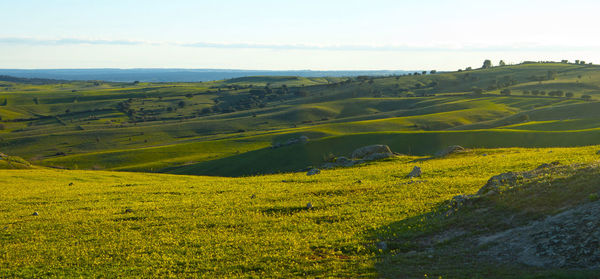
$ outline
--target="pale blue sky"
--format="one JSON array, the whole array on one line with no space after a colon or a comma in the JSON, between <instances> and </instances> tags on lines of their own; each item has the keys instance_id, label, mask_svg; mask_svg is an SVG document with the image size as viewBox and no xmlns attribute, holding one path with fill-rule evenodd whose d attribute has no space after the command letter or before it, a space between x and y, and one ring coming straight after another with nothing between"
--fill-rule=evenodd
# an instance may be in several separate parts
<instances>
[{"instance_id":1,"label":"pale blue sky","mask_svg":"<svg viewBox=\"0 0 600 279\"><path fill-rule=\"evenodd\" d=\"M397 1L385 0L355 1L322 0L284 1L258 0L249 1L231 0L209 1L173 0L168 1L108 0L101 1L47 0L0 0L0 68L83 68L106 67L132 68L137 67L226 68L257 69L432 69L449 70L479 65L484 58L517 63L526 60L543 60L580 59L600 62L600 39L598 35L596 14L600 7L600 2L589 0L555 1L527 0L484 1L464 0Z\"/></svg>"}]
</instances>

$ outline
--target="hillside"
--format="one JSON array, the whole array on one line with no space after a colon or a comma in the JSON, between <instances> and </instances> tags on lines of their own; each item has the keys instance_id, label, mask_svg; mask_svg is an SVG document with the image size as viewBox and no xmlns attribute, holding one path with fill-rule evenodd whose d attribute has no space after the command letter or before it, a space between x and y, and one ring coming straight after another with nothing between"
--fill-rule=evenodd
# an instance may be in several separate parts
<instances>
[{"instance_id":1,"label":"hillside","mask_svg":"<svg viewBox=\"0 0 600 279\"><path fill-rule=\"evenodd\" d=\"M600 133L599 129L600 66L564 63L525 63L516 65L441 73L413 73L409 75L337 77L255 76L208 82L120 82L1 78L0 89L0 212L0 277L236 277L299 278L314 277L425 278L596 278L599 254L591 248L598 243ZM380 143L391 147L384 159L347 162L357 148ZM467 148L461 152L444 156L437 152L453 144Z\"/></svg>"},{"instance_id":2,"label":"hillside","mask_svg":"<svg viewBox=\"0 0 600 279\"><path fill-rule=\"evenodd\" d=\"M586 229L574 234L571 230L587 223L597 227L599 181L598 146L574 148L541 148L477 149L441 158L430 159L420 156L401 156L354 167L325 170L315 176L293 173L235 178L97 171L78 171L49 169L29 170L0 170L3 197L0 201L0 277L267 277L304 278L309 277L440 278L595 278L597 271L590 268L597 255L567 249L571 245L580 245L578 240L599 241ZM573 257L562 264L549 261L544 246ZM536 226L561 224L561 229L544 236L536 234ZM539 256L527 256L511 245L538 247ZM485 182L492 177L506 172L519 172L498 183ZM415 165L422 168L422 176L415 178L405 177ZM492 195L452 197L475 194L482 189L497 189ZM563 244L544 245L553 237L564 237ZM518 261L503 257L505 250L513 251ZM587 218L573 218L584 212ZM564 238L565 234L578 238Z\"/></svg>"},{"instance_id":3,"label":"hillside","mask_svg":"<svg viewBox=\"0 0 600 279\"><path fill-rule=\"evenodd\" d=\"M338 77L259 76L207 82L183 83L78 81L6 79L0 82L0 150L22 157L39 165L76 169L94 169L232 176L293 171L323 164L324 156L341 156L360 146L379 143L390 144L397 152L416 155L430 155L451 143L469 147L562 147L596 144L594 139L600 126L596 112L600 104L595 101L600 91L600 66L563 63L525 63L517 65L442 73L414 73L409 75ZM269 149L273 145L300 136L309 136L310 142L304 146L291 146L284 149Z\"/></svg>"}]
</instances>

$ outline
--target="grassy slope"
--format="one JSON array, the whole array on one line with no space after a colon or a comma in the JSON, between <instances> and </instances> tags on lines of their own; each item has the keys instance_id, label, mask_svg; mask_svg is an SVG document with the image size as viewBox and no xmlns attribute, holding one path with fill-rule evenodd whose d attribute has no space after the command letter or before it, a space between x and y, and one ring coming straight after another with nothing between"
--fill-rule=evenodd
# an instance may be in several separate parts
<instances>
[{"instance_id":1,"label":"grassy slope","mask_svg":"<svg viewBox=\"0 0 600 279\"><path fill-rule=\"evenodd\" d=\"M470 148L490 148L519 146L524 147L545 147L580 146L597 144L600 133L599 129L574 132L553 132L505 130L457 131L427 132L387 132L355 134L331 137L316 141L312 141L305 145L295 145L274 149L262 149L220 159L192 164L169 170L170 173L228 176L241 176L266 173L296 171L311 166L317 167L323 164L323 158L330 154L337 156L349 156L354 149L367 145L378 144L385 144L390 146L393 151L404 154L431 155L450 145L460 145Z\"/></svg>"},{"instance_id":2,"label":"grassy slope","mask_svg":"<svg viewBox=\"0 0 600 279\"><path fill-rule=\"evenodd\" d=\"M388 277L421 278L425 275L446 278L521 278L526 275L551 277L561 273L575 275L577 271L546 270L518 265L497 265L492 262L472 262L467 257L455 258L451 266L425 256L407 257L401 253L416 247L402 245L417 237L435 232L439 227L439 219L426 217L443 202L458 194L476 192L490 176L506 171L529 170L544 162L560 161L564 164L598 160L596 153L600 146L578 148L478 150L441 159L411 162L419 157L403 157L358 167L325 171L316 176L307 176L302 173L236 178L203 177L94 171L30 170L0 170L1 199L0 206L0 277L62 276L67 277L252 277ZM383 253L374 246L378 241L396 239L401 246L394 246L389 253ZM412 183L404 177L416 164L423 168L423 177ZM311 210L303 209L308 201L315 207ZM579 273L584 278L593 278L593 274ZM35 210L40 216L31 216Z\"/></svg>"},{"instance_id":3,"label":"grassy slope","mask_svg":"<svg viewBox=\"0 0 600 279\"><path fill-rule=\"evenodd\" d=\"M5 131L0 130L0 150L43 164L85 169L94 168L143 171L158 171L188 164L214 161L213 169L220 164L221 158L259 149L293 135L306 134L314 140L325 137L377 132L389 135L399 131L422 131L496 129L503 130L548 131L570 131L600 127L595 114L598 103L572 99L543 96L520 96L522 90L561 90L573 92L576 97L582 94L595 94L600 83L600 72L597 66L548 63L498 67L489 69L420 76L380 77L370 79L270 77L254 77L203 83L119 83L71 82L41 85L1 82L0 103L6 98L8 105L0 107L0 114ZM235 112L201 114L202 109L223 104L223 108L248 101L259 102L265 107L244 108ZM483 96L464 95L474 87L485 88L508 82L515 96L505 97L498 96L500 89L491 89ZM260 100L248 93L251 87L259 89L268 84L276 92L285 84L290 89L286 94L274 93ZM420 141L408 141L416 155L438 149L439 145L419 146ZM138 122L132 123L130 117L116 108L124 102L128 103ZM544 77L549 71L557 71L556 80L531 81L531 76ZM486 141L491 137L475 137L479 146L509 146ZM568 146L588 144L587 138L580 141L562 141L557 145ZM521 142L509 140L512 146L529 146L528 137L520 137ZM279 168L282 164L273 162L271 171L291 170L291 167ZM349 140L340 142L345 150L355 146ZM438 94L426 97L406 97L411 95ZM209 142L216 139L224 140L217 146ZM468 139L457 144L469 145L472 141ZM326 150L316 150L311 153L330 152ZM408 152L404 145L399 151ZM304 92L304 97L299 97L298 92ZM142 122L142 118L155 119ZM68 154L62 158L55 154ZM507 136L515 132L507 131Z\"/></svg>"}]
</instances>

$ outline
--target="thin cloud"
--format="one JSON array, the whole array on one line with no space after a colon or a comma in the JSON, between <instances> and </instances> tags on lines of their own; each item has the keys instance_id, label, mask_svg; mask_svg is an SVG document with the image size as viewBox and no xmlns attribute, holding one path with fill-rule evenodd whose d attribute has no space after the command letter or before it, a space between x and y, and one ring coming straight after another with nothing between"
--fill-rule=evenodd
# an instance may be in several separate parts
<instances>
[{"instance_id":1,"label":"thin cloud","mask_svg":"<svg viewBox=\"0 0 600 279\"><path fill-rule=\"evenodd\" d=\"M543 45L532 43L522 43L502 45L470 44L457 45L449 44L427 45L320 45L298 44L270 44L248 43L226 43L204 42L185 43L169 42L159 42L128 40L83 39L75 38L47 39L6 37L0 39L0 44L25 45L39 46L44 45L119 45L127 46L142 45L158 45L200 48L239 49L257 49L280 50L315 50L338 51L563 51L567 50L570 51L593 50L598 49L599 46L591 46Z\"/></svg>"}]
</instances>

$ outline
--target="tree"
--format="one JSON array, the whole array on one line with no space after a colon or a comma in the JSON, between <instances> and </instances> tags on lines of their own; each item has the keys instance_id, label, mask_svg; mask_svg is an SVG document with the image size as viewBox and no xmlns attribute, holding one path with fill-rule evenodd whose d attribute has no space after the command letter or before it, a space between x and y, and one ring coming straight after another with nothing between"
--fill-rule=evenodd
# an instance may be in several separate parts
<instances>
[{"instance_id":1,"label":"tree","mask_svg":"<svg viewBox=\"0 0 600 279\"><path fill-rule=\"evenodd\" d=\"M500 66L506 66L506 63L502 60L500 60L499 65Z\"/></svg>"},{"instance_id":2,"label":"tree","mask_svg":"<svg viewBox=\"0 0 600 279\"><path fill-rule=\"evenodd\" d=\"M464 70L469 71L473 70L472 69L472 67L468 67Z\"/></svg>"},{"instance_id":3,"label":"tree","mask_svg":"<svg viewBox=\"0 0 600 279\"><path fill-rule=\"evenodd\" d=\"M570 98L571 98L575 95L571 92L567 92L566 94L565 92L565 97Z\"/></svg>"},{"instance_id":4,"label":"tree","mask_svg":"<svg viewBox=\"0 0 600 279\"><path fill-rule=\"evenodd\" d=\"M527 90L523 90L522 93L522 95L529 95L530 93L531 92Z\"/></svg>"},{"instance_id":5,"label":"tree","mask_svg":"<svg viewBox=\"0 0 600 279\"><path fill-rule=\"evenodd\" d=\"M431 69L430 74L435 74L438 72L436 70L432 70Z\"/></svg>"},{"instance_id":6,"label":"tree","mask_svg":"<svg viewBox=\"0 0 600 279\"><path fill-rule=\"evenodd\" d=\"M483 64L482 69L488 69L492 67L492 63L491 60L487 59L486 59Z\"/></svg>"},{"instance_id":7,"label":"tree","mask_svg":"<svg viewBox=\"0 0 600 279\"><path fill-rule=\"evenodd\" d=\"M479 95L483 93L483 89L477 87L473 87L472 90L473 93Z\"/></svg>"},{"instance_id":8,"label":"tree","mask_svg":"<svg viewBox=\"0 0 600 279\"><path fill-rule=\"evenodd\" d=\"M179 102L178 105L180 108L184 108L186 104L185 101L184 102L183 100Z\"/></svg>"},{"instance_id":9,"label":"tree","mask_svg":"<svg viewBox=\"0 0 600 279\"><path fill-rule=\"evenodd\" d=\"M203 114L208 114L212 112L212 109L210 107L206 107L202 109L201 112Z\"/></svg>"},{"instance_id":10,"label":"tree","mask_svg":"<svg viewBox=\"0 0 600 279\"><path fill-rule=\"evenodd\" d=\"M593 98L589 95L582 95L581 98L582 99L586 101L589 101Z\"/></svg>"},{"instance_id":11,"label":"tree","mask_svg":"<svg viewBox=\"0 0 600 279\"><path fill-rule=\"evenodd\" d=\"M501 94L506 96L511 95L511 90L509 89L503 89L501 92Z\"/></svg>"},{"instance_id":12,"label":"tree","mask_svg":"<svg viewBox=\"0 0 600 279\"><path fill-rule=\"evenodd\" d=\"M549 70L547 73L547 78L548 80L552 80L556 79L557 73L557 72L553 70Z\"/></svg>"},{"instance_id":13,"label":"tree","mask_svg":"<svg viewBox=\"0 0 600 279\"><path fill-rule=\"evenodd\" d=\"M425 75L427 74L427 71L421 71L423 72L420 74Z\"/></svg>"}]
</instances>

